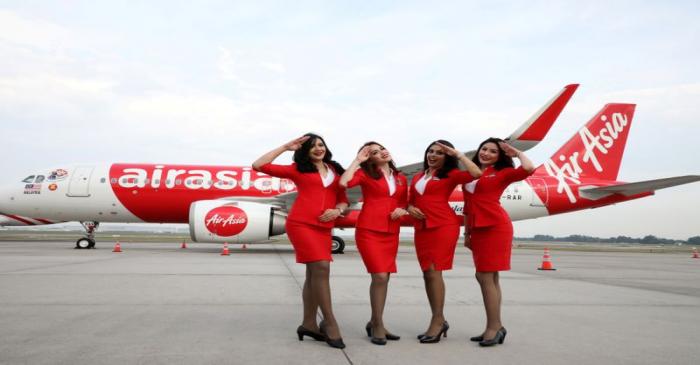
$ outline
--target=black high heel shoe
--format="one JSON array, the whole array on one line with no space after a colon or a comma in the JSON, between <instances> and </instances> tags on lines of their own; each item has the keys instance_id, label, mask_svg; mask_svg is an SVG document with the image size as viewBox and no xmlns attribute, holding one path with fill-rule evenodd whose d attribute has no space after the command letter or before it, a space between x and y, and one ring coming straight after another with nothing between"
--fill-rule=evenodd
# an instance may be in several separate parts
<instances>
[{"instance_id":1,"label":"black high heel shoe","mask_svg":"<svg viewBox=\"0 0 700 365\"><path fill-rule=\"evenodd\" d=\"M393 334L387 331L386 332L386 340L396 341L400 340L401 336ZM372 334L372 327L371 322L368 322L365 327L367 334L368 337L373 337Z\"/></svg>"},{"instance_id":2,"label":"black high heel shoe","mask_svg":"<svg viewBox=\"0 0 700 365\"><path fill-rule=\"evenodd\" d=\"M317 341L324 341L326 340L326 336L321 333L317 333L307 329L304 327L300 325L297 329L297 333L299 341L303 341L303 336L308 336L312 338Z\"/></svg>"},{"instance_id":3,"label":"black high heel shoe","mask_svg":"<svg viewBox=\"0 0 700 365\"><path fill-rule=\"evenodd\" d=\"M327 344L331 347L340 349L344 349L346 346L343 341L342 337L337 339L333 339L329 338L325 329L325 325L326 325L324 320L322 320L319 325L320 332L324 335L324 339Z\"/></svg>"},{"instance_id":4,"label":"black high heel shoe","mask_svg":"<svg viewBox=\"0 0 700 365\"><path fill-rule=\"evenodd\" d=\"M470 338L470 341L476 342L480 342L484 340L483 335L484 334L477 336L475 336ZM505 328L503 327L502 326L500 330L504 333L504 338L506 333L507 335L507 332Z\"/></svg>"},{"instance_id":5,"label":"black high heel shoe","mask_svg":"<svg viewBox=\"0 0 700 365\"><path fill-rule=\"evenodd\" d=\"M493 346L497 344L503 344L506 336L506 333L504 328L500 328L497 332L494 338L486 340L486 339L483 340L479 342L479 346L486 347Z\"/></svg>"},{"instance_id":6,"label":"black high heel shoe","mask_svg":"<svg viewBox=\"0 0 700 365\"><path fill-rule=\"evenodd\" d=\"M327 337L325 341L330 347L341 349L343 349L347 346L344 343L342 338L335 339L331 339Z\"/></svg>"},{"instance_id":7,"label":"black high heel shoe","mask_svg":"<svg viewBox=\"0 0 700 365\"><path fill-rule=\"evenodd\" d=\"M371 322L368 322L365 328L368 336L369 337L371 338L371 343L378 345L386 345L387 341L387 338L374 337L372 333L372 329Z\"/></svg>"},{"instance_id":8,"label":"black high heel shoe","mask_svg":"<svg viewBox=\"0 0 700 365\"><path fill-rule=\"evenodd\" d=\"M436 343L440 341L441 337L447 337L447 332L449 328L449 325L446 320L443 324L441 328L437 335L433 336L428 336L430 335L425 334L419 339L421 344L422 343Z\"/></svg>"}]
</instances>

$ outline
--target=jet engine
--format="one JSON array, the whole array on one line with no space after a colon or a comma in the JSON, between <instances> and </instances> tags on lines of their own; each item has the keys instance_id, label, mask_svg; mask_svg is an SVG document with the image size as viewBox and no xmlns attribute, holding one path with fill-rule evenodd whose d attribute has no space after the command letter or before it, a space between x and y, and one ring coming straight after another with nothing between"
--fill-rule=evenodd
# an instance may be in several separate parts
<instances>
[{"instance_id":1,"label":"jet engine","mask_svg":"<svg viewBox=\"0 0 700 365\"><path fill-rule=\"evenodd\" d=\"M190 205L189 219L190 233L193 240L197 242L214 242L247 243L266 240L273 236L285 233L286 216L274 207L270 205L260 203L217 200L196 201Z\"/></svg>"}]
</instances>

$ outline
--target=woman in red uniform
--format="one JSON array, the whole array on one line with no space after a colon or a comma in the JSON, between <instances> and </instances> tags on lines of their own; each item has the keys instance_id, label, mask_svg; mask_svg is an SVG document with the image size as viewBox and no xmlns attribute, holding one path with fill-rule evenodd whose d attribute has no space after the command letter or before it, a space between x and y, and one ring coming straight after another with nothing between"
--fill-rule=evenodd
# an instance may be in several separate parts
<instances>
[{"instance_id":1,"label":"woman in red uniform","mask_svg":"<svg viewBox=\"0 0 700 365\"><path fill-rule=\"evenodd\" d=\"M490 138L481 143L473 160L481 169L482 175L479 179L463 186L465 201L465 246L471 249L476 270L476 277L481 289L487 317L486 328L482 334L471 338L482 346L490 346L503 343L507 330L502 326L500 312L502 294L499 282L499 271L509 271L513 233L512 223L507 213L501 206L499 200L503 192L511 183L525 179L534 171L534 165L522 152L507 144L502 139ZM514 168L513 157L519 158L521 167Z\"/></svg>"},{"instance_id":2,"label":"woman in red uniform","mask_svg":"<svg viewBox=\"0 0 700 365\"><path fill-rule=\"evenodd\" d=\"M415 220L415 245L418 258L423 273L425 286L432 313L432 317L426 332L418 336L421 343L438 343L442 335L446 336L449 326L444 316L445 285L442 276L442 271L451 269L460 228L461 220L449 205L449 198L457 185L467 183L480 176L481 170L462 153L454 149L452 144L442 139L429 144L424 156L423 171L415 175L412 181L410 190L408 212ZM469 171L460 171L457 167L458 159Z\"/></svg>"},{"instance_id":3,"label":"woman in red uniform","mask_svg":"<svg viewBox=\"0 0 700 365\"><path fill-rule=\"evenodd\" d=\"M326 342L332 347L345 348L332 308L329 278L331 255L331 230L334 225L334 220L339 217L347 206L347 199L344 189L339 186L338 182L344 170L341 165L332 160L332 155L321 136L309 133L302 137L291 141L263 155L253 163L253 169L273 176L290 179L295 183L298 195L287 217L286 231L295 251L297 262L306 264L306 277L302 294L304 310L303 323L296 329L300 342L305 335ZM285 151L294 151L293 165L277 165L270 163ZM319 306L324 318L320 327L316 322L316 314Z\"/></svg>"},{"instance_id":4,"label":"woman in red uniform","mask_svg":"<svg viewBox=\"0 0 700 365\"><path fill-rule=\"evenodd\" d=\"M371 338L371 342L378 345L385 345L388 340L399 340L400 337L387 331L383 322L383 314L387 293L390 274L396 272L396 258L399 240L400 218L409 213L405 210L407 202L407 178L396 169L390 153L378 142L367 142L361 148L356 158L341 177L340 185L344 187L353 187L358 185L362 188L363 205L357 221L355 235L357 246L367 270L371 275L370 295L371 311L371 319L366 326L367 335Z\"/></svg>"}]
</instances>

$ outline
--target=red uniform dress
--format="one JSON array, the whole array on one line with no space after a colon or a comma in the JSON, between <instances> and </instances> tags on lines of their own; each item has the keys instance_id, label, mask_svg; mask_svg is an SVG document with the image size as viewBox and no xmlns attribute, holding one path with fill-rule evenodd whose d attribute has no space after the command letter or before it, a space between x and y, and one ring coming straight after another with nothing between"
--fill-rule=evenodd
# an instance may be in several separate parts
<instances>
[{"instance_id":1,"label":"red uniform dress","mask_svg":"<svg viewBox=\"0 0 700 365\"><path fill-rule=\"evenodd\" d=\"M531 174L521 167L515 168L506 167L498 171L491 167L487 167L479 179L463 186L465 205L464 210L470 235L471 248L475 267L477 272L492 272L510 270L510 263L513 233L512 223L507 213L500 204L500 198L503 192L511 183L525 179Z\"/></svg>"},{"instance_id":2,"label":"red uniform dress","mask_svg":"<svg viewBox=\"0 0 700 365\"><path fill-rule=\"evenodd\" d=\"M355 233L356 243L368 273L396 273L396 257L399 243L400 219L392 220L390 215L397 208L406 208L407 200L407 178L402 174L398 173L394 175L395 183L395 191L390 195L389 183L383 175L377 179L370 177L362 170L358 170L347 184L349 188L358 185L362 188L363 206L357 221Z\"/></svg>"},{"instance_id":3,"label":"red uniform dress","mask_svg":"<svg viewBox=\"0 0 700 365\"><path fill-rule=\"evenodd\" d=\"M427 271L433 263L434 269L440 271L452 269L455 250L460 228L461 218L455 214L448 201L451 194L457 185L473 181L473 177L468 172L452 169L446 178L433 177L428 181L423 194L419 193L416 189L416 183L424 177L424 172L416 174L412 180L409 198L409 204L419 208L427 218L420 220L416 219L414 224L415 232L414 237L417 256L422 271Z\"/></svg>"},{"instance_id":4,"label":"red uniform dress","mask_svg":"<svg viewBox=\"0 0 700 365\"><path fill-rule=\"evenodd\" d=\"M287 234L295 250L297 263L305 263L324 260L332 261L331 252L332 248L331 231L334 225L334 221L322 222L318 218L328 209L334 209L339 202L348 202L345 190L339 184L340 173L334 171L335 176L333 181L328 187L324 187L321 175L317 172L307 173L299 172L296 167L296 163L289 165L278 165L269 163L260 167L260 171L272 176L290 179L295 183L298 195L288 215L285 226Z\"/></svg>"}]
</instances>

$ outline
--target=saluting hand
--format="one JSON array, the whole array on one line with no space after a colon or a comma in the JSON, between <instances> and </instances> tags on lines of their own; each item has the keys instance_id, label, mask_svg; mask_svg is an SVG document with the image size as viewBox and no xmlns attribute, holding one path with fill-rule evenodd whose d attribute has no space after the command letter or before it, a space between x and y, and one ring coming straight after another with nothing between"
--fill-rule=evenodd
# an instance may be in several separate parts
<instances>
[{"instance_id":1,"label":"saluting hand","mask_svg":"<svg viewBox=\"0 0 700 365\"><path fill-rule=\"evenodd\" d=\"M358 153L356 157L356 162L357 160L360 164L368 160L370 156L370 146L364 146Z\"/></svg>"},{"instance_id":2,"label":"saluting hand","mask_svg":"<svg viewBox=\"0 0 700 365\"><path fill-rule=\"evenodd\" d=\"M512 158L514 157L518 157L521 152L522 151L520 151L509 144L505 142L499 142L499 145L501 149L503 149L506 155Z\"/></svg>"},{"instance_id":3,"label":"saluting hand","mask_svg":"<svg viewBox=\"0 0 700 365\"><path fill-rule=\"evenodd\" d=\"M298 138L297 138L283 145L284 148L288 151L295 151L301 148L302 144L307 141L310 137L308 136L303 136Z\"/></svg>"},{"instance_id":4,"label":"saluting hand","mask_svg":"<svg viewBox=\"0 0 700 365\"><path fill-rule=\"evenodd\" d=\"M326 209L323 214L319 217L319 221L323 222L327 222L332 221L338 218L341 214L341 210L338 208L334 208L330 209Z\"/></svg>"},{"instance_id":5,"label":"saluting hand","mask_svg":"<svg viewBox=\"0 0 700 365\"><path fill-rule=\"evenodd\" d=\"M436 142L437 145L442 148L443 152L448 155L450 156L457 157L461 152L453 148L439 142Z\"/></svg>"}]
</instances>

